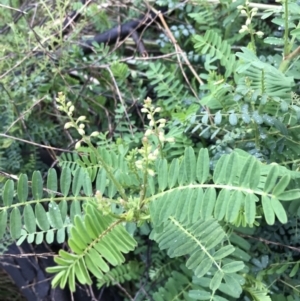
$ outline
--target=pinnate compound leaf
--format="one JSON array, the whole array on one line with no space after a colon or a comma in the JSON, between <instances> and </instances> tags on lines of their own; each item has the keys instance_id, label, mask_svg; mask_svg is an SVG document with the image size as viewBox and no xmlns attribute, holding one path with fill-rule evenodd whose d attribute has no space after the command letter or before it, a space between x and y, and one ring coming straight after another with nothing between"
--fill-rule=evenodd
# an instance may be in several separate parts
<instances>
[{"instance_id":1,"label":"pinnate compound leaf","mask_svg":"<svg viewBox=\"0 0 300 301\"><path fill-rule=\"evenodd\" d=\"M11 205L13 201L14 191L14 184L13 180L10 179L6 181L2 194L3 201L5 206L9 206Z\"/></svg>"},{"instance_id":2,"label":"pinnate compound leaf","mask_svg":"<svg viewBox=\"0 0 300 301\"><path fill-rule=\"evenodd\" d=\"M196 175L198 182L202 184L206 182L208 178L209 174L210 165L210 161L208 152L207 148L201 148L199 152L199 154L197 160Z\"/></svg>"},{"instance_id":3,"label":"pinnate compound leaf","mask_svg":"<svg viewBox=\"0 0 300 301\"><path fill-rule=\"evenodd\" d=\"M21 174L19 178L17 188L17 192L18 198L20 202L25 202L28 198L28 178L26 174Z\"/></svg>"},{"instance_id":4,"label":"pinnate compound leaf","mask_svg":"<svg viewBox=\"0 0 300 301\"><path fill-rule=\"evenodd\" d=\"M34 171L32 178L32 193L35 200L39 200L42 199L43 193L43 180L40 172L38 171Z\"/></svg>"}]
</instances>

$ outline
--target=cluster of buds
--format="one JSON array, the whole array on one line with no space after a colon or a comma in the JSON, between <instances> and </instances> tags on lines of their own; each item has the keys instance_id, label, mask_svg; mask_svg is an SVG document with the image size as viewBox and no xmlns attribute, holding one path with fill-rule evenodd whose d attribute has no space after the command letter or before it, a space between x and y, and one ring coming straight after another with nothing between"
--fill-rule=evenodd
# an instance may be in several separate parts
<instances>
[{"instance_id":1,"label":"cluster of buds","mask_svg":"<svg viewBox=\"0 0 300 301\"><path fill-rule=\"evenodd\" d=\"M73 113L75 109L75 108L71 101L66 102L65 95L61 92L59 92L57 97L56 100L58 104L57 109L66 113L70 120L70 121L65 124L64 129L75 128L79 134L83 138L89 138L85 136L85 126L84 122L86 122L86 116L79 116L76 121L73 117ZM91 133L89 137L94 137L99 135L99 132L95 131L96 132ZM76 143L75 148L76 149L78 149L81 145L81 140Z\"/></svg>"},{"instance_id":2,"label":"cluster of buds","mask_svg":"<svg viewBox=\"0 0 300 301\"><path fill-rule=\"evenodd\" d=\"M164 128L166 124L166 119L162 118L155 121L155 114L161 111L161 107L156 107L152 105L152 100L148 97L144 102L144 106L141 111L142 112L147 114L147 118L149 121L149 127L146 131L142 140L143 147L137 151L142 155L143 159L135 161L136 168L142 170L146 170L149 175L154 176L154 172L150 167L159 156L165 142L173 143L176 140L172 137L167 138L165 137ZM156 137L158 141L158 144L154 150L153 145L149 142L150 136Z\"/></svg>"},{"instance_id":3,"label":"cluster of buds","mask_svg":"<svg viewBox=\"0 0 300 301\"><path fill-rule=\"evenodd\" d=\"M245 25L242 25L242 27L239 31L239 33L240 33L249 32L247 33L258 35L256 36L261 37L265 34L261 31L259 31L255 32L250 26L253 18L257 13L259 8L255 7L249 10L249 1L247 0L244 7L242 4L237 7L240 10L241 14L241 15L246 16L246 20Z\"/></svg>"},{"instance_id":4,"label":"cluster of buds","mask_svg":"<svg viewBox=\"0 0 300 301\"><path fill-rule=\"evenodd\" d=\"M166 138L164 134L164 130L163 130L166 124L166 119L162 118L156 121L154 116L161 111L161 107L157 107L155 108L152 104L152 100L148 97L144 102L144 106L141 110L141 112L146 113L147 113L147 118L149 121L149 126L150 128L146 130L144 137L144 138L153 135L157 136L158 139L160 143L169 142L173 142L175 141L173 137L169 138Z\"/></svg>"}]
</instances>

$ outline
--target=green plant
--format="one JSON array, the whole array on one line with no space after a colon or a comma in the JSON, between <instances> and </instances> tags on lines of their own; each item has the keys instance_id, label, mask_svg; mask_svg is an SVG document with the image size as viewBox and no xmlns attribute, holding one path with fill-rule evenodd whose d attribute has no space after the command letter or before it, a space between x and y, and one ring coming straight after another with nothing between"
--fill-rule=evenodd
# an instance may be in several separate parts
<instances>
[{"instance_id":1,"label":"green plant","mask_svg":"<svg viewBox=\"0 0 300 301\"><path fill-rule=\"evenodd\" d=\"M164 155L164 145L173 140L164 136L165 119L154 119L161 109L153 106L150 99L145 100L144 111L149 121L149 127L144 136L142 147L128 153L120 148L108 152L105 147L95 148L91 143L91 137L98 136L97 132L87 136L84 129L85 116L73 117L75 109L71 102L67 102L62 94L57 99L59 104L58 108L66 113L71 120L65 124L65 128L75 128L81 136L75 147L79 149L82 143L88 144L88 152L83 153L78 165L71 170L68 166L63 167L59 181L54 169L49 171L45 187L39 172L33 173L31 184L31 197L29 197L29 184L26 175L20 175L15 192L13 180L7 180L2 193L4 205L1 209L2 236L7 222L10 226L10 234L15 239L42 242L41 236L45 235L47 242L53 241L53 232L57 231L57 240L68 227L68 244L72 252L61 250L55 260L57 266L48 268L49 273L57 273L51 283L55 286L68 286L74 292L76 280L83 284L92 284L91 274L103 283L118 276L126 259L125 255L136 248L137 242L124 226L129 222L134 223L139 227L144 223L151 223L152 230L150 238L157 242L159 249L166 250L169 257L184 257L183 261L190 272L185 276L174 273L170 281L176 281L177 277L191 286L189 296L200 300L238 298L243 290L255 295L251 285L247 287L247 277L251 277L247 259L239 255L240 246L231 239L236 227L251 227L258 226L263 215L268 225L273 225L276 217L282 224L287 222L286 210L281 202L291 201L300 197L300 189L288 190L290 180L300 178L300 173L291 171L277 164L265 165L244 151L236 150L229 155L224 155L218 161L212 174L210 168L210 161L207 149L202 148L197 155L191 147L187 148L182 156L169 162ZM268 292L261 282L257 289ZM120 266L119 270L111 270L110 266ZM17 201L13 202L16 191ZM186 278L188 274L194 278ZM168 290L168 281L165 289Z\"/></svg>"},{"instance_id":2,"label":"green plant","mask_svg":"<svg viewBox=\"0 0 300 301\"><path fill-rule=\"evenodd\" d=\"M82 11L82 19L65 39L51 37L46 51L36 39L27 39L30 22L15 22L6 15L12 33L4 36L6 46L0 50L7 59L0 62L3 82L0 107L7 112L1 116L1 170L13 178L1 184L2 199L0 205L0 234L21 244L25 239L31 243L68 242L68 246L57 255L56 266L48 269L55 274L53 284L75 289L76 282L89 284L97 280L99 286L117 286L126 300L253 300L299 300L299 175L299 59L298 22L299 8L296 1L283 1L275 8L246 1L221 1L216 5L209 1L180 3L176 1L158 1L174 9L173 16L159 20L165 32L159 35L150 25L140 36L146 47L149 57L135 57L131 40L110 47L94 44L94 53L84 57L79 47L71 46L86 35L83 29L92 26L101 31L139 14L142 1L133 1L133 10L122 7L101 10L100 23L95 5L87 7L76 4ZM76 145L76 149L59 156L59 173L54 169L46 170L32 144L44 144L66 149L66 141L61 137L68 137L69 145ZM52 33L50 21L44 28L34 27L41 37L48 37ZM62 18L64 5L61 1L57 14L43 7L51 19ZM29 55L37 46L42 59Z\"/></svg>"}]
</instances>

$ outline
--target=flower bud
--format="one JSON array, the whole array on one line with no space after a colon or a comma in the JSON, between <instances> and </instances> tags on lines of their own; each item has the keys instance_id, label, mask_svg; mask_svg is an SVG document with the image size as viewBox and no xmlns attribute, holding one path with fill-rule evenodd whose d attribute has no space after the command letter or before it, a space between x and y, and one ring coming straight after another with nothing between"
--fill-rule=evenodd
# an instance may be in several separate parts
<instances>
[{"instance_id":1,"label":"flower bud","mask_svg":"<svg viewBox=\"0 0 300 301\"><path fill-rule=\"evenodd\" d=\"M72 127L73 127L73 126L72 122L68 122L64 125L64 129L68 129Z\"/></svg>"},{"instance_id":2,"label":"flower bud","mask_svg":"<svg viewBox=\"0 0 300 301\"><path fill-rule=\"evenodd\" d=\"M159 135L158 139L162 142L166 141L165 140L165 137L163 132L160 132Z\"/></svg>"},{"instance_id":3,"label":"flower bud","mask_svg":"<svg viewBox=\"0 0 300 301\"><path fill-rule=\"evenodd\" d=\"M82 121L86 120L86 116L82 116L78 117L78 118L76 122L77 123L81 121Z\"/></svg>"},{"instance_id":4,"label":"flower bud","mask_svg":"<svg viewBox=\"0 0 300 301\"><path fill-rule=\"evenodd\" d=\"M143 161L139 160L135 162L135 164L138 169L142 169L142 162Z\"/></svg>"},{"instance_id":5,"label":"flower bud","mask_svg":"<svg viewBox=\"0 0 300 301\"><path fill-rule=\"evenodd\" d=\"M265 34L261 31L258 31L255 33L258 37L261 37Z\"/></svg>"},{"instance_id":6,"label":"flower bud","mask_svg":"<svg viewBox=\"0 0 300 301\"><path fill-rule=\"evenodd\" d=\"M145 104L147 105L151 105L152 101L148 96L144 101Z\"/></svg>"},{"instance_id":7,"label":"flower bud","mask_svg":"<svg viewBox=\"0 0 300 301\"><path fill-rule=\"evenodd\" d=\"M95 131L90 134L91 137L95 137L99 135L100 133L97 131Z\"/></svg>"},{"instance_id":8,"label":"flower bud","mask_svg":"<svg viewBox=\"0 0 300 301\"><path fill-rule=\"evenodd\" d=\"M145 133L145 135L146 137L150 136L153 132L151 129L147 129Z\"/></svg>"},{"instance_id":9,"label":"flower bud","mask_svg":"<svg viewBox=\"0 0 300 301\"><path fill-rule=\"evenodd\" d=\"M81 141L78 141L75 145L75 149L77 149L81 147Z\"/></svg>"},{"instance_id":10,"label":"flower bud","mask_svg":"<svg viewBox=\"0 0 300 301\"><path fill-rule=\"evenodd\" d=\"M148 160L153 161L155 161L157 157L152 153L151 152L148 156Z\"/></svg>"},{"instance_id":11,"label":"flower bud","mask_svg":"<svg viewBox=\"0 0 300 301\"><path fill-rule=\"evenodd\" d=\"M154 150L153 154L156 156L160 155L159 154L159 149L158 148Z\"/></svg>"},{"instance_id":12,"label":"flower bud","mask_svg":"<svg viewBox=\"0 0 300 301\"><path fill-rule=\"evenodd\" d=\"M145 135L142 139L143 144L144 143L148 143L148 139Z\"/></svg>"},{"instance_id":13,"label":"flower bud","mask_svg":"<svg viewBox=\"0 0 300 301\"><path fill-rule=\"evenodd\" d=\"M81 136L85 135L85 131L82 129L80 128L79 127L78 132Z\"/></svg>"},{"instance_id":14,"label":"flower bud","mask_svg":"<svg viewBox=\"0 0 300 301\"><path fill-rule=\"evenodd\" d=\"M84 129L85 127L85 126L82 122L79 126L80 129Z\"/></svg>"},{"instance_id":15,"label":"flower bud","mask_svg":"<svg viewBox=\"0 0 300 301\"><path fill-rule=\"evenodd\" d=\"M173 137L168 137L170 138L166 138L165 141L170 143L174 143L175 142L175 138Z\"/></svg>"},{"instance_id":16,"label":"flower bud","mask_svg":"<svg viewBox=\"0 0 300 301\"><path fill-rule=\"evenodd\" d=\"M155 174L155 172L151 169L147 169L147 171L150 176L154 176Z\"/></svg>"},{"instance_id":17,"label":"flower bud","mask_svg":"<svg viewBox=\"0 0 300 301\"><path fill-rule=\"evenodd\" d=\"M157 121L158 123L165 124L166 123L166 119L162 118Z\"/></svg>"}]
</instances>

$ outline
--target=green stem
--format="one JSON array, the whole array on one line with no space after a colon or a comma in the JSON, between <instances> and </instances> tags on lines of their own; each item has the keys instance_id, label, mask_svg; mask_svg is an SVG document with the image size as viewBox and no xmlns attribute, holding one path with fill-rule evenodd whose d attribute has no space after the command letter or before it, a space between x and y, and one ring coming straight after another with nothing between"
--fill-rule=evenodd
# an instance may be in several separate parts
<instances>
[{"instance_id":1,"label":"green stem","mask_svg":"<svg viewBox=\"0 0 300 301\"><path fill-rule=\"evenodd\" d=\"M288 56L290 49L289 40L288 42L289 37L289 33L288 18L288 0L286 0L284 1L285 13L284 18L285 24L284 41L284 57Z\"/></svg>"}]
</instances>

